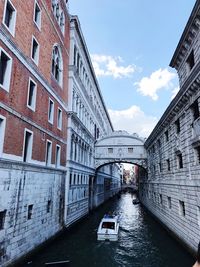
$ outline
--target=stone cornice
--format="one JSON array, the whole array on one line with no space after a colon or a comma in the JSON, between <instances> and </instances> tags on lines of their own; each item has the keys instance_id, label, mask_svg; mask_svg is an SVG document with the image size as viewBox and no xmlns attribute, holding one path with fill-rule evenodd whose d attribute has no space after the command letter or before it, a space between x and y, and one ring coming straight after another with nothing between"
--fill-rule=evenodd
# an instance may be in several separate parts
<instances>
[{"instance_id":1,"label":"stone cornice","mask_svg":"<svg viewBox=\"0 0 200 267\"><path fill-rule=\"evenodd\" d=\"M184 30L177 47L170 63L170 66L173 67L178 68L185 57L185 55L190 49L192 43L197 34L198 31L200 27L200 0L197 0L191 14L187 23Z\"/></svg>"},{"instance_id":2,"label":"stone cornice","mask_svg":"<svg viewBox=\"0 0 200 267\"><path fill-rule=\"evenodd\" d=\"M199 90L200 84L200 75L199 71L200 67L200 62L198 62L194 67L190 75L181 88L176 96L171 102L150 135L147 139L145 143L145 148L149 147L165 128L166 127L168 127L172 119L173 119L178 113L180 117L180 112L183 107L188 103L189 99L189 97Z\"/></svg>"}]
</instances>

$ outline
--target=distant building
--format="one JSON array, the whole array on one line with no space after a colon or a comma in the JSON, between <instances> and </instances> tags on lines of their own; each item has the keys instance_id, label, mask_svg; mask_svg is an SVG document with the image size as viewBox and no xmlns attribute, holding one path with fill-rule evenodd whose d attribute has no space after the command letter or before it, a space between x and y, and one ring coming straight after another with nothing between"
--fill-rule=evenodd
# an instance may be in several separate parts
<instances>
[{"instance_id":1,"label":"distant building","mask_svg":"<svg viewBox=\"0 0 200 267\"><path fill-rule=\"evenodd\" d=\"M148 154L148 179L144 179L140 183L140 196L144 205L174 234L191 250L195 250L200 239L200 142L200 47L200 1L198 0L195 5L172 59L170 65L177 70L180 84L180 90L168 107L145 143Z\"/></svg>"}]
</instances>

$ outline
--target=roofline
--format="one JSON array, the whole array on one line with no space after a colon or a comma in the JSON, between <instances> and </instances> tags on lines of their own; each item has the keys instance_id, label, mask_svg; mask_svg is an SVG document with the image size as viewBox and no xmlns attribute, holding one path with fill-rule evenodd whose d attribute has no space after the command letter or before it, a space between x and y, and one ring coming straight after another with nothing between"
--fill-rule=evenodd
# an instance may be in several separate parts
<instances>
[{"instance_id":1,"label":"roofline","mask_svg":"<svg viewBox=\"0 0 200 267\"><path fill-rule=\"evenodd\" d=\"M188 20L184 30L182 34L178 44L171 60L169 66L173 68L175 67L175 63L177 58L182 45L187 34L191 26L191 25L193 22L195 14L196 14L200 7L199 4L200 6L200 0L196 0L196 2L193 8L190 16Z\"/></svg>"},{"instance_id":2,"label":"roofline","mask_svg":"<svg viewBox=\"0 0 200 267\"><path fill-rule=\"evenodd\" d=\"M70 15L70 21L73 21L74 19L75 23L76 29L80 37L80 41L82 42L83 48L85 52L86 57L89 63L89 65L88 63L92 75L96 86L97 88L98 93L103 105L105 111L109 122L111 127L112 131L114 131L113 125L112 123L108 112L102 95L100 89L96 76L93 66L90 56L90 54L87 47L83 34L81 29L81 25L79 19L77 15Z\"/></svg>"}]
</instances>

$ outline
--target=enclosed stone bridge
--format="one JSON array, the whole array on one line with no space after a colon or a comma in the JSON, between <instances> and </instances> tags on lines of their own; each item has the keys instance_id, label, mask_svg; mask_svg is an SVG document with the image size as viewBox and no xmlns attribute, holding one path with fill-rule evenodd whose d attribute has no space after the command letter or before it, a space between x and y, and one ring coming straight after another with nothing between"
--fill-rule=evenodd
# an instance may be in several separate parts
<instances>
[{"instance_id":1,"label":"enclosed stone bridge","mask_svg":"<svg viewBox=\"0 0 200 267\"><path fill-rule=\"evenodd\" d=\"M129 134L125 131L115 131L110 135L103 138L97 141L95 145L95 161L96 169L102 166L107 164L116 162L125 163L130 163L138 165L146 169L147 167L147 158L146 151L144 145L145 139L141 138L136 134Z\"/></svg>"}]
</instances>

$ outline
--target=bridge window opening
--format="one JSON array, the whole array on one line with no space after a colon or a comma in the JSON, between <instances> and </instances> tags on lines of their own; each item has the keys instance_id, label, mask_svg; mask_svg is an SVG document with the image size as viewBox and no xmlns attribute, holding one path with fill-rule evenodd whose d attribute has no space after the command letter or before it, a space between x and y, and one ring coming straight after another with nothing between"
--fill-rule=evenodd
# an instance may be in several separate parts
<instances>
[{"instance_id":1,"label":"bridge window opening","mask_svg":"<svg viewBox=\"0 0 200 267\"><path fill-rule=\"evenodd\" d=\"M170 210L172 208L171 197L167 197L168 207Z\"/></svg>"},{"instance_id":2,"label":"bridge window opening","mask_svg":"<svg viewBox=\"0 0 200 267\"><path fill-rule=\"evenodd\" d=\"M180 215L185 217L185 205L184 201L180 201L179 199L179 209Z\"/></svg>"},{"instance_id":3,"label":"bridge window opening","mask_svg":"<svg viewBox=\"0 0 200 267\"><path fill-rule=\"evenodd\" d=\"M108 153L111 154L113 153L113 148L108 148Z\"/></svg>"},{"instance_id":4,"label":"bridge window opening","mask_svg":"<svg viewBox=\"0 0 200 267\"><path fill-rule=\"evenodd\" d=\"M193 104L192 103L191 108L193 113L193 117L194 121L200 117L199 105L198 104L198 100L199 99L195 100Z\"/></svg>"},{"instance_id":5,"label":"bridge window opening","mask_svg":"<svg viewBox=\"0 0 200 267\"><path fill-rule=\"evenodd\" d=\"M133 148L128 148L128 153L133 153Z\"/></svg>"}]
</instances>

